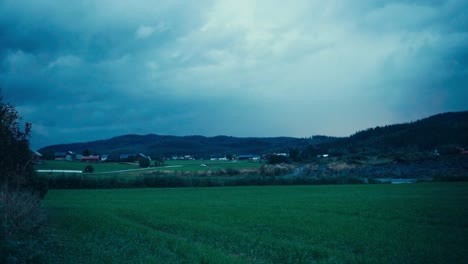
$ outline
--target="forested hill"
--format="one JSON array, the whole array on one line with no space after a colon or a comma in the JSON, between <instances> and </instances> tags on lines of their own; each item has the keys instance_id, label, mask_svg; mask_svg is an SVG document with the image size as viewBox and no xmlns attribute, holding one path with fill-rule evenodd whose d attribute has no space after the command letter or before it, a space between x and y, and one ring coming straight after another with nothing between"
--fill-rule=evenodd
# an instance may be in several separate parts
<instances>
[{"instance_id":1,"label":"forested hill","mask_svg":"<svg viewBox=\"0 0 468 264\"><path fill-rule=\"evenodd\" d=\"M316 136L309 138L275 137L269 138L242 138L226 136L207 137L201 136L172 136L151 134L147 135L126 135L104 140L82 143L67 144L48 146L39 151L44 154L51 153L58 151L73 151L80 154L87 149L93 153L102 154L142 153L153 156L190 155L201 157L208 157L212 155L243 154L263 154L275 152L287 152L294 149L310 157L321 153L340 154L363 152L372 152L415 151L429 151L435 149L454 151L455 146L468 148L468 111L440 114L413 122L372 128L358 132L348 137L342 138L335 138L323 136Z\"/></svg>"},{"instance_id":2,"label":"forested hill","mask_svg":"<svg viewBox=\"0 0 468 264\"><path fill-rule=\"evenodd\" d=\"M423 151L439 148L448 148L453 150L455 146L468 147L468 111L462 112L453 112L440 114L436 115L410 123L390 125L381 127L370 128L366 130L358 132L348 137L336 141L330 144L324 144L322 147L337 149L359 151L367 148L386 152L394 150Z\"/></svg>"},{"instance_id":3,"label":"forested hill","mask_svg":"<svg viewBox=\"0 0 468 264\"><path fill-rule=\"evenodd\" d=\"M242 138L226 136L207 137L201 136L173 136L149 134L150 135L127 135L116 137L110 139L83 143L65 144L49 146L40 150L41 153L45 153L59 151L73 151L80 154L86 149L99 154L144 153L148 155L157 156L186 155L192 155L202 157L208 157L212 155L240 154L262 154L272 152L286 152L291 148L297 148L316 140L287 137L257 138ZM317 137L316 141L320 142L325 139Z\"/></svg>"}]
</instances>

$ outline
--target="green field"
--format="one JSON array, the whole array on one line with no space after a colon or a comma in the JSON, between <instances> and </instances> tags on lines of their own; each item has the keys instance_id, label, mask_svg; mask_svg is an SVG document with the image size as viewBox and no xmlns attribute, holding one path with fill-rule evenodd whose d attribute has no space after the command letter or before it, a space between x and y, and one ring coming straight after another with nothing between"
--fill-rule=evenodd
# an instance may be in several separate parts
<instances>
[{"instance_id":1,"label":"green field","mask_svg":"<svg viewBox=\"0 0 468 264\"><path fill-rule=\"evenodd\" d=\"M50 190L45 199L45 206L48 210L51 233L47 255L49 263L468 263L468 184L438 183L400 185L351 185L248 187L150 189L82 190Z\"/></svg>"},{"instance_id":2,"label":"green field","mask_svg":"<svg viewBox=\"0 0 468 264\"><path fill-rule=\"evenodd\" d=\"M214 161L192 160L167 160L164 167L152 167L151 170L178 171L196 171L219 170L230 168L237 169L253 169L261 167L261 163L249 161ZM83 170L88 165L93 165L95 173L115 173L115 171L129 170L134 169L140 169L137 162L133 163L117 163L111 162L109 163L105 162L99 163L87 163L75 161L44 161L45 164L35 165L35 170Z\"/></svg>"},{"instance_id":3,"label":"green field","mask_svg":"<svg viewBox=\"0 0 468 264\"><path fill-rule=\"evenodd\" d=\"M179 167L167 168L160 168L166 170L189 171L217 170L225 169L229 168L238 169L255 169L260 167L263 163L251 161L218 161L196 160L169 160L165 162L165 166L177 166Z\"/></svg>"},{"instance_id":4,"label":"green field","mask_svg":"<svg viewBox=\"0 0 468 264\"><path fill-rule=\"evenodd\" d=\"M94 172L99 173L111 171L125 170L132 169L139 169L138 164L133 165L125 163L104 163L106 162L98 163L90 163L75 161L62 161L46 160L43 164L35 165L35 170L83 170L87 165L91 165L95 168Z\"/></svg>"}]
</instances>

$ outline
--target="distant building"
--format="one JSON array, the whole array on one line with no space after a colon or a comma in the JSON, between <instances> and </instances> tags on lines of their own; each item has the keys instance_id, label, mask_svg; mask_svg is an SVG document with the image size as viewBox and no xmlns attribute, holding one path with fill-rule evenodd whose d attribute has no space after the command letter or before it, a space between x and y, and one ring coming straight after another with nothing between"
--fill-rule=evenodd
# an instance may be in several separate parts
<instances>
[{"instance_id":1,"label":"distant building","mask_svg":"<svg viewBox=\"0 0 468 264\"><path fill-rule=\"evenodd\" d=\"M32 163L35 164L43 164L43 155L37 151L32 150L31 153L32 151Z\"/></svg>"},{"instance_id":2,"label":"distant building","mask_svg":"<svg viewBox=\"0 0 468 264\"><path fill-rule=\"evenodd\" d=\"M468 150L463 149L465 148L459 147L457 147L455 148L460 151L458 152L462 155L468 155Z\"/></svg>"},{"instance_id":3,"label":"distant building","mask_svg":"<svg viewBox=\"0 0 468 264\"><path fill-rule=\"evenodd\" d=\"M81 159L82 162L100 162L100 157L97 155L91 155L89 156L83 156Z\"/></svg>"},{"instance_id":4,"label":"distant building","mask_svg":"<svg viewBox=\"0 0 468 264\"><path fill-rule=\"evenodd\" d=\"M226 155L211 155L210 158L211 161L225 160L223 161L227 160L227 159Z\"/></svg>"},{"instance_id":5,"label":"distant building","mask_svg":"<svg viewBox=\"0 0 468 264\"><path fill-rule=\"evenodd\" d=\"M171 159L174 160L195 160L195 158L191 155L184 155L182 156L172 156Z\"/></svg>"},{"instance_id":6,"label":"distant building","mask_svg":"<svg viewBox=\"0 0 468 264\"><path fill-rule=\"evenodd\" d=\"M67 153L65 152L55 152L54 155L54 160L65 160L67 155Z\"/></svg>"},{"instance_id":7,"label":"distant building","mask_svg":"<svg viewBox=\"0 0 468 264\"><path fill-rule=\"evenodd\" d=\"M149 159L151 162L151 157L141 153L137 153L139 154L121 154L119 160L121 161L125 161L129 162L138 161L142 159Z\"/></svg>"},{"instance_id":8,"label":"distant building","mask_svg":"<svg viewBox=\"0 0 468 264\"><path fill-rule=\"evenodd\" d=\"M238 155L237 158L239 160L259 160L260 158L260 156L251 154L246 154L242 155Z\"/></svg>"},{"instance_id":9,"label":"distant building","mask_svg":"<svg viewBox=\"0 0 468 264\"><path fill-rule=\"evenodd\" d=\"M140 153L136 155L135 158L136 160L149 159L151 162L151 157L143 154L141 153Z\"/></svg>"},{"instance_id":10,"label":"distant building","mask_svg":"<svg viewBox=\"0 0 468 264\"><path fill-rule=\"evenodd\" d=\"M71 161L75 159L76 155L74 152L70 151L65 151L67 152L55 152L54 155L54 159L60 161L60 160L62 161L66 160L67 161Z\"/></svg>"},{"instance_id":11,"label":"distant building","mask_svg":"<svg viewBox=\"0 0 468 264\"><path fill-rule=\"evenodd\" d=\"M108 160L109 156L110 155L101 155L100 157L100 161L104 162Z\"/></svg>"},{"instance_id":12,"label":"distant building","mask_svg":"<svg viewBox=\"0 0 468 264\"><path fill-rule=\"evenodd\" d=\"M289 157L289 153L267 153L269 154L265 154L261 156L261 159L266 160L270 159L273 156L282 156ZM260 157L259 158L260 160Z\"/></svg>"},{"instance_id":13,"label":"distant building","mask_svg":"<svg viewBox=\"0 0 468 264\"><path fill-rule=\"evenodd\" d=\"M119 160L122 161L134 161L136 156L136 154L122 154L119 156Z\"/></svg>"}]
</instances>

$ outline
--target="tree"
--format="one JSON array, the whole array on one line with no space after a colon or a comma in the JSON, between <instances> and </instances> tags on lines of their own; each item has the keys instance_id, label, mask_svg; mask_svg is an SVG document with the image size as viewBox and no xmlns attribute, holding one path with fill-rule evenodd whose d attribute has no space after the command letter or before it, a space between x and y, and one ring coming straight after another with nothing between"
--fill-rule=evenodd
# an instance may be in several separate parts
<instances>
[{"instance_id":1,"label":"tree","mask_svg":"<svg viewBox=\"0 0 468 264\"><path fill-rule=\"evenodd\" d=\"M139 160L139 166L145 168L149 167L150 165L150 159L146 158L143 158Z\"/></svg>"},{"instance_id":2,"label":"tree","mask_svg":"<svg viewBox=\"0 0 468 264\"><path fill-rule=\"evenodd\" d=\"M298 148L292 148L291 150L290 148L289 155L290 159L294 162L300 162L301 160L301 155L300 155L301 153Z\"/></svg>"},{"instance_id":3,"label":"tree","mask_svg":"<svg viewBox=\"0 0 468 264\"><path fill-rule=\"evenodd\" d=\"M46 151L41 151L42 156L43 154L43 159L48 160L54 160L55 156L54 157L54 152L50 150Z\"/></svg>"},{"instance_id":4,"label":"tree","mask_svg":"<svg viewBox=\"0 0 468 264\"><path fill-rule=\"evenodd\" d=\"M88 165L84 168L83 172L87 173L91 173L94 172L94 167L90 165Z\"/></svg>"},{"instance_id":5,"label":"tree","mask_svg":"<svg viewBox=\"0 0 468 264\"><path fill-rule=\"evenodd\" d=\"M226 157L228 160L236 160L237 159L237 155L234 153L230 153L232 154L227 154Z\"/></svg>"},{"instance_id":6,"label":"tree","mask_svg":"<svg viewBox=\"0 0 468 264\"><path fill-rule=\"evenodd\" d=\"M154 161L154 165L155 167L159 167L164 166L164 159L160 157L156 157Z\"/></svg>"},{"instance_id":7,"label":"tree","mask_svg":"<svg viewBox=\"0 0 468 264\"><path fill-rule=\"evenodd\" d=\"M90 150L89 149L85 149L84 151L83 149L82 155L85 156L90 156L91 154Z\"/></svg>"},{"instance_id":8,"label":"tree","mask_svg":"<svg viewBox=\"0 0 468 264\"><path fill-rule=\"evenodd\" d=\"M10 190L14 191L25 190L29 190L38 194L43 197L47 191L46 180L38 177L35 172L32 162L32 154L29 147L30 132L32 127L31 123L25 122L23 130L20 125L22 119L13 105L9 104L3 103L3 99L0 95L0 184Z\"/></svg>"},{"instance_id":9,"label":"tree","mask_svg":"<svg viewBox=\"0 0 468 264\"><path fill-rule=\"evenodd\" d=\"M290 161L289 157L285 156L277 155L272 155L268 158L267 163L270 164L275 164L286 163L290 163Z\"/></svg>"}]
</instances>

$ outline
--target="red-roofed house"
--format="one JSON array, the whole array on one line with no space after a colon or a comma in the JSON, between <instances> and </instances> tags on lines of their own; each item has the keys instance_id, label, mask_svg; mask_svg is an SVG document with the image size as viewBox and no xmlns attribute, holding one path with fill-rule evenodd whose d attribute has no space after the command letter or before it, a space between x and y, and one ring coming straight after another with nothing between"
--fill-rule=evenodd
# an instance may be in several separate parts
<instances>
[{"instance_id":1,"label":"red-roofed house","mask_svg":"<svg viewBox=\"0 0 468 264\"><path fill-rule=\"evenodd\" d=\"M100 162L100 157L97 155L93 156L95 155L90 155L92 156L83 156L81 159L82 162Z\"/></svg>"},{"instance_id":2,"label":"red-roofed house","mask_svg":"<svg viewBox=\"0 0 468 264\"><path fill-rule=\"evenodd\" d=\"M141 153L140 153L136 155L135 158L137 160L145 159L149 159L151 162L151 157L149 156L147 156Z\"/></svg>"}]
</instances>

